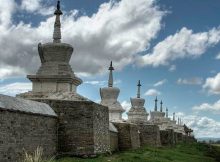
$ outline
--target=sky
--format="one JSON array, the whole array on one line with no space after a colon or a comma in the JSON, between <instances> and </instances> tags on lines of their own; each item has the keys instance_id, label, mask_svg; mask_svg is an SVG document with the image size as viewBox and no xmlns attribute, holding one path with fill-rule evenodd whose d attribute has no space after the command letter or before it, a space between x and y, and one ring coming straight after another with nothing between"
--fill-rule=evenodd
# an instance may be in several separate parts
<instances>
[{"instance_id":1,"label":"sky","mask_svg":"<svg viewBox=\"0 0 220 162\"><path fill-rule=\"evenodd\" d=\"M196 137L220 137L220 68L220 0L209 1L205 0L138 0L134 1L128 0L61 0L61 8L64 13L61 18L62 28L62 42L69 43L75 48L70 63L76 75L82 79L84 83L78 87L78 93L96 102L100 102L99 88L107 86L109 61L113 61L114 70L114 86L120 88L119 100L127 112L130 107L130 97L136 97L137 81L141 79L141 97L146 99L145 106L147 112L153 111L155 95L164 102L164 108L168 107L170 117L174 111L177 117L181 117L183 122L193 129ZM52 41L54 17L53 13L56 5L56 0L0 0L0 93L11 96L31 90L31 82L26 78L26 74L35 74L40 65L40 61L37 49L38 42L44 43ZM122 117L127 117L125 112Z\"/></svg>"}]
</instances>

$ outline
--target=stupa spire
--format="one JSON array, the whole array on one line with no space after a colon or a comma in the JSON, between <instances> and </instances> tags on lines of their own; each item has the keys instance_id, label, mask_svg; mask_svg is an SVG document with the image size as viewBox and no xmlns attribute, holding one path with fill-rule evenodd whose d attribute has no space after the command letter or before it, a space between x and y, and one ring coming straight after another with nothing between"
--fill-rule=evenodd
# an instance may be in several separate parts
<instances>
[{"instance_id":1,"label":"stupa spire","mask_svg":"<svg viewBox=\"0 0 220 162\"><path fill-rule=\"evenodd\" d=\"M138 85L137 94L137 98L140 98L140 88L141 86L140 81L139 79L138 83L137 87Z\"/></svg>"},{"instance_id":2,"label":"stupa spire","mask_svg":"<svg viewBox=\"0 0 220 162\"><path fill-rule=\"evenodd\" d=\"M154 111L157 111L157 103L158 99L157 101L157 95L155 101L155 106Z\"/></svg>"},{"instance_id":3,"label":"stupa spire","mask_svg":"<svg viewBox=\"0 0 220 162\"><path fill-rule=\"evenodd\" d=\"M168 118L168 108L166 108L166 118Z\"/></svg>"},{"instance_id":4,"label":"stupa spire","mask_svg":"<svg viewBox=\"0 0 220 162\"><path fill-rule=\"evenodd\" d=\"M112 66L112 62L111 60L110 66L108 70L111 72L109 74L108 87L113 87L113 73L114 67Z\"/></svg>"},{"instance_id":5,"label":"stupa spire","mask_svg":"<svg viewBox=\"0 0 220 162\"><path fill-rule=\"evenodd\" d=\"M163 101L161 99L160 106L160 112L164 111L163 110Z\"/></svg>"},{"instance_id":6,"label":"stupa spire","mask_svg":"<svg viewBox=\"0 0 220 162\"><path fill-rule=\"evenodd\" d=\"M54 15L56 15L56 17L54 25L53 40L54 43L60 43L61 41L61 28L60 15L62 15L62 11L60 9L60 0L58 0L57 3L57 8L55 12L54 11Z\"/></svg>"},{"instance_id":7,"label":"stupa spire","mask_svg":"<svg viewBox=\"0 0 220 162\"><path fill-rule=\"evenodd\" d=\"M175 111L173 114L173 121L175 121Z\"/></svg>"}]
</instances>

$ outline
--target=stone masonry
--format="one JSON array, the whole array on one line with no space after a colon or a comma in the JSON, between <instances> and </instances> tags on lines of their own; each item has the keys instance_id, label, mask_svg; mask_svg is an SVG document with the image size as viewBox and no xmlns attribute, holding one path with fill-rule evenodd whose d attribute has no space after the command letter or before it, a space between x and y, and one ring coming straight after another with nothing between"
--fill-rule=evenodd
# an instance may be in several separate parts
<instances>
[{"instance_id":1,"label":"stone masonry","mask_svg":"<svg viewBox=\"0 0 220 162\"><path fill-rule=\"evenodd\" d=\"M59 118L58 123L58 151L59 155L67 155L76 156L91 155L103 153L110 151L109 134L109 127L108 108L90 101L75 101L53 100L48 100L38 99L38 101L46 103L52 107L57 114Z\"/></svg>"},{"instance_id":2,"label":"stone masonry","mask_svg":"<svg viewBox=\"0 0 220 162\"><path fill-rule=\"evenodd\" d=\"M20 99L16 99L12 97L0 95L0 162L20 162L24 155L24 151L33 153L37 147L43 148L44 156L47 157L55 156L57 152L57 118L55 114L49 106L45 104L32 101L27 101Z\"/></svg>"},{"instance_id":3,"label":"stone masonry","mask_svg":"<svg viewBox=\"0 0 220 162\"><path fill-rule=\"evenodd\" d=\"M140 140L139 133L137 125L133 124L125 123L113 123L117 129L118 131L118 146L120 151L126 150L139 148L140 146Z\"/></svg>"},{"instance_id":4,"label":"stone masonry","mask_svg":"<svg viewBox=\"0 0 220 162\"><path fill-rule=\"evenodd\" d=\"M161 145L160 134L159 127L157 125L151 124L140 124L138 125L138 129L140 132L140 145L143 146L149 145L154 146L159 146Z\"/></svg>"}]
</instances>

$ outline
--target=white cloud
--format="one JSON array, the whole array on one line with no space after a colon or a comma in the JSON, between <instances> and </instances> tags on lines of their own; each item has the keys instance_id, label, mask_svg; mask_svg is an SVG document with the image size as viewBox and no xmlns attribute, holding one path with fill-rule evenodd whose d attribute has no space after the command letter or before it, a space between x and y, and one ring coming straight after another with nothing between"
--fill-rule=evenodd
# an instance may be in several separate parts
<instances>
[{"instance_id":1,"label":"white cloud","mask_svg":"<svg viewBox=\"0 0 220 162\"><path fill-rule=\"evenodd\" d=\"M25 75L24 71L23 73L24 70L19 68L20 67L7 66L3 65L1 66L0 64L0 78L3 79L8 78L6 77L15 76L13 77L21 75Z\"/></svg>"},{"instance_id":2,"label":"white cloud","mask_svg":"<svg viewBox=\"0 0 220 162\"><path fill-rule=\"evenodd\" d=\"M32 89L32 85L31 83L27 83L15 82L17 83L13 83L0 86L0 94L10 95L11 96L15 96L17 94L26 92L31 90Z\"/></svg>"},{"instance_id":3,"label":"white cloud","mask_svg":"<svg viewBox=\"0 0 220 162\"><path fill-rule=\"evenodd\" d=\"M220 59L220 53L218 53L216 57L214 58L218 60Z\"/></svg>"},{"instance_id":4,"label":"white cloud","mask_svg":"<svg viewBox=\"0 0 220 162\"><path fill-rule=\"evenodd\" d=\"M125 108L125 112L122 114L122 118L125 120L129 119L128 118L127 113L130 109L131 107L131 103L128 101L124 101L122 102L121 103L121 104L123 108L124 110Z\"/></svg>"},{"instance_id":5,"label":"white cloud","mask_svg":"<svg viewBox=\"0 0 220 162\"><path fill-rule=\"evenodd\" d=\"M160 86L166 83L168 81L165 79L162 80L157 82L152 86L156 87Z\"/></svg>"},{"instance_id":6,"label":"white cloud","mask_svg":"<svg viewBox=\"0 0 220 162\"><path fill-rule=\"evenodd\" d=\"M177 84L193 85L201 85L203 83L203 79L198 77L194 77L192 78L184 79L180 78L177 80Z\"/></svg>"},{"instance_id":7,"label":"white cloud","mask_svg":"<svg viewBox=\"0 0 220 162\"><path fill-rule=\"evenodd\" d=\"M193 115L189 115L189 116L184 117L184 122L190 127L194 130L194 133L196 137L219 137L220 135L220 122L216 121L213 119L206 117L207 116L202 117Z\"/></svg>"},{"instance_id":8,"label":"white cloud","mask_svg":"<svg viewBox=\"0 0 220 162\"><path fill-rule=\"evenodd\" d=\"M173 35L168 36L167 38L160 42L153 48L152 52L145 55L139 58L138 61L142 66L147 65L151 65L155 67L162 65L168 65L173 61L177 59L190 58L196 58L200 56L205 53L208 48L213 46L220 42L220 28L213 28L206 32L195 33L194 34L192 30L185 28L187 27L183 27L182 29Z\"/></svg>"},{"instance_id":9,"label":"white cloud","mask_svg":"<svg viewBox=\"0 0 220 162\"><path fill-rule=\"evenodd\" d=\"M84 81L85 84L89 84L99 86L107 86L108 82L107 81L99 80L90 80L88 81ZM120 80L115 80L114 83L114 85L120 84L122 81Z\"/></svg>"},{"instance_id":10,"label":"white cloud","mask_svg":"<svg viewBox=\"0 0 220 162\"><path fill-rule=\"evenodd\" d=\"M52 15L54 11L55 7L56 6L52 7L49 7L45 5L45 3L46 5L45 0L22 0L21 6L21 10L22 9L26 11L31 13L35 13L43 15Z\"/></svg>"},{"instance_id":11,"label":"white cloud","mask_svg":"<svg viewBox=\"0 0 220 162\"><path fill-rule=\"evenodd\" d=\"M211 112L216 114L220 114L220 100L218 100L218 101L212 104L207 103L203 103L200 105L194 106L192 109L195 111L202 111Z\"/></svg>"},{"instance_id":12,"label":"white cloud","mask_svg":"<svg viewBox=\"0 0 220 162\"><path fill-rule=\"evenodd\" d=\"M169 67L169 71L172 72L176 70L176 65L172 65Z\"/></svg>"},{"instance_id":13,"label":"white cloud","mask_svg":"<svg viewBox=\"0 0 220 162\"><path fill-rule=\"evenodd\" d=\"M193 129L193 132L196 138L205 137L219 137L220 135L220 122L208 117L204 116L192 115L188 115L182 112L178 112L177 111L176 116L181 118L182 122L188 126L189 127Z\"/></svg>"},{"instance_id":14,"label":"white cloud","mask_svg":"<svg viewBox=\"0 0 220 162\"><path fill-rule=\"evenodd\" d=\"M156 37L162 26L160 21L167 12L162 12L156 4L154 0L140 0L136 1L124 0L119 1L111 1L107 3L103 3L99 8L97 12L90 17L85 15L77 17L77 11L73 10L69 12L65 12L61 19L62 21L62 41L72 44L75 50L71 60L71 64L75 72L85 76L107 72L106 68L111 59L114 63L115 69L119 70L133 62L136 53L146 50L149 46L150 41ZM0 23L0 46L2 53L0 53L0 65L4 63L8 66L12 66L16 68L23 69L25 73L35 73L39 65L39 57L37 53L37 43L52 41L53 25L55 17L49 17L44 21L40 22L38 26L34 27L30 24L25 24L21 22L16 25L12 23L12 17L14 14L15 9L12 7L17 5L14 0L9 0L6 2L0 2L9 7L9 10L4 9L0 10L0 18L4 23ZM38 7L38 1L36 4L32 4L30 0L23 0L23 8L31 10L34 12ZM28 5L34 5L31 7Z\"/></svg>"},{"instance_id":15,"label":"white cloud","mask_svg":"<svg viewBox=\"0 0 220 162\"><path fill-rule=\"evenodd\" d=\"M161 92L155 89L150 89L146 92L145 93L144 95L147 96L156 96L161 95Z\"/></svg>"},{"instance_id":16,"label":"white cloud","mask_svg":"<svg viewBox=\"0 0 220 162\"><path fill-rule=\"evenodd\" d=\"M211 94L220 94L220 74L219 72L216 76L207 78L204 85L203 86L204 89L209 90L207 91Z\"/></svg>"},{"instance_id":17,"label":"white cloud","mask_svg":"<svg viewBox=\"0 0 220 162\"><path fill-rule=\"evenodd\" d=\"M16 8L16 2L15 4L14 0L8 0L6 1L1 1L0 10L0 33L1 33L0 36L1 34L5 34L6 33L2 33L3 29L3 27L9 27L7 26L11 24L11 19L12 15L14 12Z\"/></svg>"},{"instance_id":18,"label":"white cloud","mask_svg":"<svg viewBox=\"0 0 220 162\"><path fill-rule=\"evenodd\" d=\"M127 101L123 101L121 104L122 106L126 111L127 113L131 107L131 103Z\"/></svg>"}]
</instances>

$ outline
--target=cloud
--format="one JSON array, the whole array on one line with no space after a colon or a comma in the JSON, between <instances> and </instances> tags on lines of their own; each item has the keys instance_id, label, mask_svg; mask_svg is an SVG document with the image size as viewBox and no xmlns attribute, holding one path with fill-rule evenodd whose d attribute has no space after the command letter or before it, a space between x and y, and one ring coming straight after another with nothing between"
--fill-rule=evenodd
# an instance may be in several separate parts
<instances>
[{"instance_id":1,"label":"cloud","mask_svg":"<svg viewBox=\"0 0 220 162\"><path fill-rule=\"evenodd\" d=\"M200 105L194 106L192 109L195 111L201 112L199 111L211 112L215 114L220 114L220 100L218 100L218 101L212 104L207 103L203 103Z\"/></svg>"},{"instance_id":2,"label":"cloud","mask_svg":"<svg viewBox=\"0 0 220 162\"><path fill-rule=\"evenodd\" d=\"M220 135L220 122L214 120L214 119L203 116L204 117L194 115L190 115L185 117L184 118L184 122L190 127L194 130L194 133L196 137L219 137Z\"/></svg>"},{"instance_id":3,"label":"cloud","mask_svg":"<svg viewBox=\"0 0 220 162\"><path fill-rule=\"evenodd\" d=\"M152 86L156 87L160 86L166 83L168 81L165 79L162 80L157 82Z\"/></svg>"},{"instance_id":4,"label":"cloud","mask_svg":"<svg viewBox=\"0 0 220 162\"><path fill-rule=\"evenodd\" d=\"M218 60L220 59L220 53L218 53L216 57L214 58Z\"/></svg>"},{"instance_id":5,"label":"cloud","mask_svg":"<svg viewBox=\"0 0 220 162\"><path fill-rule=\"evenodd\" d=\"M195 78L184 79L180 78L177 80L177 84L193 85L201 85L203 83L203 79L198 77L193 77Z\"/></svg>"},{"instance_id":6,"label":"cloud","mask_svg":"<svg viewBox=\"0 0 220 162\"><path fill-rule=\"evenodd\" d=\"M26 12L32 13L44 15L52 15L54 11L55 7L56 6L52 7L48 7L46 4L47 0L45 3L45 0L44 1L42 0L22 0L20 8L23 10L28 11Z\"/></svg>"},{"instance_id":7,"label":"cloud","mask_svg":"<svg viewBox=\"0 0 220 162\"><path fill-rule=\"evenodd\" d=\"M4 27L9 27L7 26L11 24L12 13L13 14L16 8L16 2L15 4L14 0L8 0L6 1L1 1L0 10L0 32L1 34L0 35L4 34L5 33L1 33L3 30Z\"/></svg>"},{"instance_id":8,"label":"cloud","mask_svg":"<svg viewBox=\"0 0 220 162\"><path fill-rule=\"evenodd\" d=\"M121 103L121 104L123 108L124 110L125 108L125 112L122 114L122 118L125 120L129 119L128 118L127 113L130 109L131 107L131 103L128 101L124 101L122 102Z\"/></svg>"},{"instance_id":9,"label":"cloud","mask_svg":"<svg viewBox=\"0 0 220 162\"><path fill-rule=\"evenodd\" d=\"M108 85L108 81L100 80L90 80L88 81L84 81L85 84L88 84L98 86L107 86ZM114 86L115 85L119 84L123 81L119 80L115 80L114 82Z\"/></svg>"},{"instance_id":10,"label":"cloud","mask_svg":"<svg viewBox=\"0 0 220 162\"><path fill-rule=\"evenodd\" d=\"M220 74L219 72L216 76L207 78L204 85L203 86L204 89L209 90L207 91L211 94L220 94Z\"/></svg>"},{"instance_id":11,"label":"cloud","mask_svg":"<svg viewBox=\"0 0 220 162\"><path fill-rule=\"evenodd\" d=\"M90 17L86 15L78 16L76 10L65 12L61 19L62 21L62 41L69 43L74 46L74 52L71 60L71 64L75 72L84 76L94 75L106 72L106 68L111 59L114 63L115 69L119 70L132 63L137 53L144 51L150 46L150 41L156 37L162 26L161 21L166 12L161 10L155 2L155 0L140 0L136 1L124 0L119 1L111 1L101 4L97 12ZM52 40L54 16L45 17L37 26L33 26L30 24L26 24L22 21L17 24L13 24L13 17L15 14L15 6L19 5L14 0L9 0L6 2L1 2L10 10L0 9L0 18L2 23L0 23L0 47L2 52L0 55L1 58L0 65L4 64L15 68L22 69L22 73L35 73L38 68L40 63L37 51L37 46L38 42L44 43ZM32 4L30 0L23 0L23 9L30 10L30 12L35 12L39 7L40 0ZM1 3L1 8L3 8Z\"/></svg>"},{"instance_id":12,"label":"cloud","mask_svg":"<svg viewBox=\"0 0 220 162\"><path fill-rule=\"evenodd\" d=\"M0 86L0 94L10 95L11 96L15 96L17 94L26 92L31 90L32 89L32 85L31 83L17 82L15 83L13 83Z\"/></svg>"},{"instance_id":13,"label":"cloud","mask_svg":"<svg viewBox=\"0 0 220 162\"><path fill-rule=\"evenodd\" d=\"M188 115L182 112L178 112L177 111L176 116L181 118L182 122L188 126L189 127L193 129L193 132L196 138L205 137L219 137L220 135L220 122L213 119L205 116L193 115Z\"/></svg>"},{"instance_id":14,"label":"cloud","mask_svg":"<svg viewBox=\"0 0 220 162\"><path fill-rule=\"evenodd\" d=\"M200 56L206 52L208 48L209 48L219 43L220 39L220 28L213 28L206 32L195 33L194 34L192 30L185 28L187 27L183 27L182 29L173 35L168 36L167 38L160 42L153 48L152 52L138 58L138 63L143 66L148 65L150 65L156 67L162 65L168 65L173 61L177 59L190 58L196 58Z\"/></svg>"},{"instance_id":15,"label":"cloud","mask_svg":"<svg viewBox=\"0 0 220 162\"><path fill-rule=\"evenodd\" d=\"M0 64L0 78L3 79L6 77L10 77L11 76L15 77L23 74L24 76L25 74L23 71L25 70L18 68L20 67L16 67L4 65L1 66Z\"/></svg>"},{"instance_id":16,"label":"cloud","mask_svg":"<svg viewBox=\"0 0 220 162\"><path fill-rule=\"evenodd\" d=\"M169 67L169 71L172 72L176 70L176 65L172 65Z\"/></svg>"},{"instance_id":17,"label":"cloud","mask_svg":"<svg viewBox=\"0 0 220 162\"><path fill-rule=\"evenodd\" d=\"M155 89L150 89L146 92L145 93L144 95L147 96L156 96L161 95L161 92Z\"/></svg>"},{"instance_id":18,"label":"cloud","mask_svg":"<svg viewBox=\"0 0 220 162\"><path fill-rule=\"evenodd\" d=\"M124 108L127 113L131 107L131 103L127 101L122 101L124 102L121 102L122 107Z\"/></svg>"}]
</instances>

